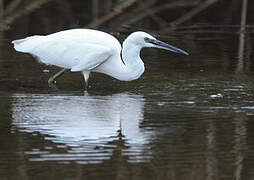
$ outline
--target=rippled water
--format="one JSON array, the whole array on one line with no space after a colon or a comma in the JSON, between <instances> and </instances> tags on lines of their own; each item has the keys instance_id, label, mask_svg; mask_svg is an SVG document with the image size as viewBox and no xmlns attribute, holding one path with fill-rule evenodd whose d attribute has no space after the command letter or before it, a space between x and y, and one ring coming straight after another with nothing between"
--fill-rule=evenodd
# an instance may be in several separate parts
<instances>
[{"instance_id":1,"label":"rippled water","mask_svg":"<svg viewBox=\"0 0 254 180\"><path fill-rule=\"evenodd\" d=\"M124 93L105 96L81 96L65 95L31 94L14 94L15 101L12 111L14 128L22 131L31 133L35 132L46 135L46 139L61 145L58 146L68 151L57 155L49 146L47 150L33 149L26 154L41 154L40 157L30 158L31 161L70 161L74 160L80 163L100 163L111 158L114 148L123 141L130 147L122 152L125 154L130 154L134 160L141 161L147 158L142 156L136 159L136 156L141 155L146 148L146 144L150 141L147 138L150 133L144 133L139 127L139 123L143 120L144 106L144 98L139 95L132 95Z\"/></svg>"},{"instance_id":2,"label":"rippled water","mask_svg":"<svg viewBox=\"0 0 254 180\"><path fill-rule=\"evenodd\" d=\"M202 33L202 29L196 28L197 33L190 31L176 31L166 34L154 33L160 39L190 52L189 57L162 50L154 49L143 49L141 55L147 69L138 81L122 82L101 74L92 74L91 81L91 88L88 92L84 92L84 83L81 74L67 72L57 80L56 87L48 87L47 79L60 69L53 67L49 67L38 63L31 56L13 51L10 41L29 32L25 30L12 29L0 34L0 163L0 179L6 180L49 179L61 180L78 179L188 179L253 179L254 157L254 122L254 103L253 56L251 43L253 39L250 28L244 39L245 47L242 51L240 45L240 35L235 32L236 27L228 27L225 31L230 33ZM124 32L106 30L122 40L130 33ZM47 27L57 28L49 23ZM39 27L33 27L34 32ZM12 27L18 26L19 22Z\"/></svg>"},{"instance_id":3,"label":"rippled water","mask_svg":"<svg viewBox=\"0 0 254 180\"><path fill-rule=\"evenodd\" d=\"M23 179L36 176L57 178L59 173L65 177L71 177L82 178L86 177L101 178L105 176L111 179L116 177L132 178L142 176L148 178L186 179L188 177L195 179L217 178L221 179L249 177L253 176L252 171L253 164L252 119L254 114L253 91L252 85L249 81L241 80L236 80L231 75L222 77L181 77L185 75L181 72L178 78L168 77L161 81L146 81L146 77L152 76L160 78L157 72L145 74L143 79L135 83L135 90L128 86L122 89L128 89L118 93L111 93L107 90L93 90L85 94L80 91L41 93L23 93L19 92L9 93L1 92L1 99L7 103L8 110L0 113L3 119L1 140L5 146L0 151L2 175L15 178L23 174ZM100 82L100 86L107 88L106 84ZM11 173L17 168L19 172ZM57 168L54 173L49 172ZM126 86L122 82L120 86Z\"/></svg>"}]
</instances>

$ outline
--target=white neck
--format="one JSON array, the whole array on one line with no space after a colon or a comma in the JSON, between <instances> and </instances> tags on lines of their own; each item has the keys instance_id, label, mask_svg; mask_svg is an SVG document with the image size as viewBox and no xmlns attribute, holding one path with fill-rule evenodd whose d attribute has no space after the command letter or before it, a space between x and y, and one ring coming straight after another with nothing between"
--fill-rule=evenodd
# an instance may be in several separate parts
<instances>
[{"instance_id":1,"label":"white neck","mask_svg":"<svg viewBox=\"0 0 254 180\"><path fill-rule=\"evenodd\" d=\"M95 71L100 72L111 76L119 80L124 81L129 81L137 79L142 75L145 69L144 64L140 57L140 51L142 47L138 45L133 43L127 38L123 43L122 52L122 58L121 60L120 54L117 53L112 56L108 61L110 63L105 63L100 66ZM122 61L123 59L124 63Z\"/></svg>"},{"instance_id":2,"label":"white neck","mask_svg":"<svg viewBox=\"0 0 254 180\"><path fill-rule=\"evenodd\" d=\"M144 64L140 57L140 52L142 47L137 45L131 44L133 43L128 42L128 39L127 39L123 42L122 53L122 59L124 62L125 66L124 71L120 72L121 73L121 77L120 80L130 81L133 80L138 79L143 73L145 69Z\"/></svg>"}]
</instances>

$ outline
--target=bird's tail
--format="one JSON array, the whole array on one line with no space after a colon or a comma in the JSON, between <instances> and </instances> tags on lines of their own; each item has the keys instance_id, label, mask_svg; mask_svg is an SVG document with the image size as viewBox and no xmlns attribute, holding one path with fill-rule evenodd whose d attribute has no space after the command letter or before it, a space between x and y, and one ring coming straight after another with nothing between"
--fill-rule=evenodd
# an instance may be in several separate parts
<instances>
[{"instance_id":1,"label":"bird's tail","mask_svg":"<svg viewBox=\"0 0 254 180\"><path fill-rule=\"evenodd\" d=\"M33 47L35 47L35 44L40 43L40 41L38 41L38 37L39 38L42 36L34 35L36 36L31 36L23 39L13 40L12 43L14 44L14 48L16 51L23 52L30 52Z\"/></svg>"}]
</instances>

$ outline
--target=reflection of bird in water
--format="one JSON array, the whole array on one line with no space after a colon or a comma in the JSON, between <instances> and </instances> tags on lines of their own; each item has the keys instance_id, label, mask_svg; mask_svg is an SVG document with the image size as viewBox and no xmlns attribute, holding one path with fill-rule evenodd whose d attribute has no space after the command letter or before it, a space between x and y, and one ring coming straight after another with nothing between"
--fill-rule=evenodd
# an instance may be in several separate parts
<instances>
[{"instance_id":1,"label":"reflection of bird in water","mask_svg":"<svg viewBox=\"0 0 254 180\"><path fill-rule=\"evenodd\" d=\"M66 155L64 159L81 160L89 161L95 159L99 161L108 159L117 148L130 154L130 159L135 160L136 156L141 156L148 147L152 134L139 127L143 120L145 100L142 95L133 95L126 93L122 93L105 96L90 95L86 96L68 95L28 94L13 94L14 99L12 108L13 128L24 132L31 133L38 132L54 143L69 146L71 153ZM40 160L52 160L57 157L64 157L52 151L53 154L45 154L40 157ZM142 155L138 160L142 160Z\"/></svg>"},{"instance_id":2,"label":"reflection of bird in water","mask_svg":"<svg viewBox=\"0 0 254 180\"><path fill-rule=\"evenodd\" d=\"M86 87L88 87L89 74L92 72L98 72L103 73L123 81L129 81L134 80L140 77L144 71L144 64L140 57L140 50L144 47L151 47L160 48L188 55L187 52L158 40L149 34L140 31L130 34L123 43L123 48L117 39L111 35L100 31L87 29L73 29L71 30L67 30L44 36L31 36L24 39L16 40L12 41L16 50L22 52L29 53L37 57L39 61L46 64L58 66L64 68L49 79L49 83L54 82L56 78L63 74L66 69L69 69L74 72L78 71L82 72L86 83Z\"/></svg>"},{"instance_id":3,"label":"reflection of bird in water","mask_svg":"<svg viewBox=\"0 0 254 180\"><path fill-rule=\"evenodd\" d=\"M143 96L121 93L108 96L81 96L59 95L37 95L17 94L13 96L16 100L13 106L13 122L16 126L24 128L28 131L38 131L42 133L57 137L67 144L68 144L71 137L73 144L78 144L84 142L84 140L91 141L101 141L103 144L107 138L116 137L121 133L120 137L125 137L129 143L136 143L141 144L145 142L146 140L142 133L142 131L139 127L139 123L143 120L144 101Z\"/></svg>"}]
</instances>

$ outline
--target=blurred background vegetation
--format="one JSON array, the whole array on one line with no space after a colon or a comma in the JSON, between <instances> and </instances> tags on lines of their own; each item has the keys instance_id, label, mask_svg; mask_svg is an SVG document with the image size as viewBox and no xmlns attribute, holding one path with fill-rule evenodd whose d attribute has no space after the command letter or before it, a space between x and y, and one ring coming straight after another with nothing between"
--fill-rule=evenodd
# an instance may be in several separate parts
<instances>
[{"instance_id":1,"label":"blurred background vegetation","mask_svg":"<svg viewBox=\"0 0 254 180\"><path fill-rule=\"evenodd\" d=\"M228 33L238 33L242 14L252 14L254 10L254 2L249 0L247 8L244 13L242 7L245 0L156 0L77 0L0 0L0 17L1 31L7 31L17 34L21 34L48 33L71 28L84 27L100 29L106 29L109 31L129 31L139 29L153 31L162 34L166 34L171 31L194 33L211 33L215 32ZM253 27L254 17L249 15L247 18L248 30L253 31Z\"/></svg>"}]
</instances>

